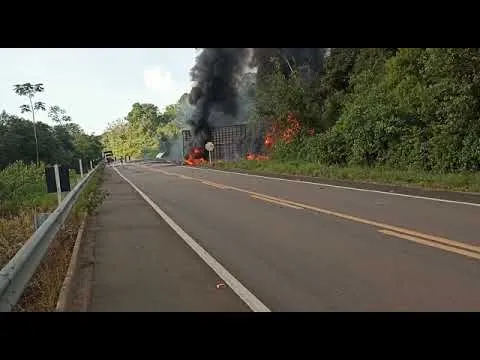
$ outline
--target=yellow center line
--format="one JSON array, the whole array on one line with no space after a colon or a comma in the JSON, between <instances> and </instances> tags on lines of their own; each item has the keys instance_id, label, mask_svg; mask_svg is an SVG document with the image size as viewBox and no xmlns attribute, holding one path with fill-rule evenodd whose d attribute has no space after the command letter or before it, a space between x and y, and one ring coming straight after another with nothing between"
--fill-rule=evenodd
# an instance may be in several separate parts
<instances>
[{"instance_id":1,"label":"yellow center line","mask_svg":"<svg viewBox=\"0 0 480 360\"><path fill-rule=\"evenodd\" d=\"M422 238L438 244L438 247L443 249L458 248L455 252L459 254L458 249L462 249L467 252L475 252L480 254L480 246L472 245L429 234L427 234L404 228L366 219L317 207L306 204L285 199L244 189L217 183L216 184L232 190L234 190L245 193L257 198L267 201L266 199L286 206L288 204L295 208L305 209L355 222L372 226L388 231L402 234L404 239L406 235L410 238ZM193 178L189 178L193 180L200 180Z\"/></svg>"},{"instance_id":2,"label":"yellow center line","mask_svg":"<svg viewBox=\"0 0 480 360\"><path fill-rule=\"evenodd\" d=\"M214 187L221 189L227 189L228 187L221 184L219 184L207 181L201 181L201 183Z\"/></svg>"},{"instance_id":3,"label":"yellow center line","mask_svg":"<svg viewBox=\"0 0 480 360\"><path fill-rule=\"evenodd\" d=\"M390 225L354 216L333 211L312 206L302 203L292 201L276 197L258 193L238 188L231 187L231 189L248 193L251 195L255 195L265 197L274 200L283 202L321 213L368 225L413 236L420 237L436 242L480 253L480 247L463 243L461 242L450 240L442 237L426 234L400 227Z\"/></svg>"},{"instance_id":4,"label":"yellow center line","mask_svg":"<svg viewBox=\"0 0 480 360\"><path fill-rule=\"evenodd\" d=\"M253 198L276 204L283 206L292 208L300 210L303 210L303 208L298 206L293 205L283 202L270 199L265 197L253 195L249 195Z\"/></svg>"},{"instance_id":5,"label":"yellow center line","mask_svg":"<svg viewBox=\"0 0 480 360\"><path fill-rule=\"evenodd\" d=\"M480 259L480 254L450 246L444 245L416 237L408 235L387 230L378 230L379 232L389 236L393 236L410 241L424 245L432 247L450 252L456 253L461 255L476 259Z\"/></svg>"}]
</instances>

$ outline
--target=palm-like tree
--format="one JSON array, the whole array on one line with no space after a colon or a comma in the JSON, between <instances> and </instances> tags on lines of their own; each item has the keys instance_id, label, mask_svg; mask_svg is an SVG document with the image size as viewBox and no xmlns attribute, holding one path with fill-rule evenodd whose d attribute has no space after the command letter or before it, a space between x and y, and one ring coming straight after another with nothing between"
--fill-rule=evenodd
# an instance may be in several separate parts
<instances>
[{"instance_id":1,"label":"palm-like tree","mask_svg":"<svg viewBox=\"0 0 480 360\"><path fill-rule=\"evenodd\" d=\"M39 164L39 155L38 142L36 128L35 115L35 111L45 110L45 104L39 101L37 102L32 102L36 94L44 91L43 83L34 84L29 83L21 84L14 85L14 90L17 95L29 97L29 104L20 105L21 113L31 112L33 121L34 133L36 148L36 159L37 167Z\"/></svg>"}]
</instances>

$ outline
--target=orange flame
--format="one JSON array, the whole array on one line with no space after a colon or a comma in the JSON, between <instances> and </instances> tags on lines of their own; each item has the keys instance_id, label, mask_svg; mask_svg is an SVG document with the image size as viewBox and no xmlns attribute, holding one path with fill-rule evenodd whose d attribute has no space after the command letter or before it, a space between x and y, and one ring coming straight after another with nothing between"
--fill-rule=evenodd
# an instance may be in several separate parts
<instances>
[{"instance_id":1,"label":"orange flame","mask_svg":"<svg viewBox=\"0 0 480 360\"><path fill-rule=\"evenodd\" d=\"M204 149L201 147L194 147L190 152L187 157L184 161L184 163L190 166L197 166L202 164L206 162L206 161L203 157L204 153Z\"/></svg>"},{"instance_id":2,"label":"orange flame","mask_svg":"<svg viewBox=\"0 0 480 360\"><path fill-rule=\"evenodd\" d=\"M273 124L270 128L265 137L264 143L266 150L271 150L277 141L277 140L281 140L286 143L289 143L295 139L299 134L302 129L301 124L293 113L289 112L287 116L286 124L282 126L281 122L277 120ZM268 160L270 156L248 153L246 158L249 160ZM310 129L306 131L308 135L313 136L315 133L314 129Z\"/></svg>"}]
</instances>

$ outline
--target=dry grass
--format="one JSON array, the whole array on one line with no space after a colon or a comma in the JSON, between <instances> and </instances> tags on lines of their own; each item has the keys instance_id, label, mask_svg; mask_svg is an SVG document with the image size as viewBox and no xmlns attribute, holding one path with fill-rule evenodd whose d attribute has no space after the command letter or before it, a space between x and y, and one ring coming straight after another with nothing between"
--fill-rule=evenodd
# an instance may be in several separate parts
<instances>
[{"instance_id":1,"label":"dry grass","mask_svg":"<svg viewBox=\"0 0 480 360\"><path fill-rule=\"evenodd\" d=\"M22 312L46 312L55 310L59 294L70 262L71 256L83 213L91 213L102 201L103 197L98 195L99 188L102 181L101 173L94 176L81 195L78 203L74 208L62 229L61 229L52 243L44 259L40 265L13 311ZM0 268L6 265L34 232L34 209L27 209L15 216L0 218Z\"/></svg>"},{"instance_id":2,"label":"dry grass","mask_svg":"<svg viewBox=\"0 0 480 360\"><path fill-rule=\"evenodd\" d=\"M23 294L13 311L22 312L49 312L55 309L60 291L68 268L78 229L81 221L76 217L71 216L61 231L57 234L40 266L30 281L29 285Z\"/></svg>"},{"instance_id":3,"label":"dry grass","mask_svg":"<svg viewBox=\"0 0 480 360\"><path fill-rule=\"evenodd\" d=\"M77 216L71 216L62 230L53 241L44 260L30 282L21 299L13 311L50 311L55 308L57 299L67 270L80 221ZM33 211L28 212L24 211L18 216L0 219L0 267L2 267L18 252L25 242L34 232Z\"/></svg>"},{"instance_id":4,"label":"dry grass","mask_svg":"<svg viewBox=\"0 0 480 360\"><path fill-rule=\"evenodd\" d=\"M23 211L17 216L6 218L4 217L0 218L0 268L2 268L16 253L23 245L26 240L33 234L34 230L33 218L34 214L33 211Z\"/></svg>"}]
</instances>

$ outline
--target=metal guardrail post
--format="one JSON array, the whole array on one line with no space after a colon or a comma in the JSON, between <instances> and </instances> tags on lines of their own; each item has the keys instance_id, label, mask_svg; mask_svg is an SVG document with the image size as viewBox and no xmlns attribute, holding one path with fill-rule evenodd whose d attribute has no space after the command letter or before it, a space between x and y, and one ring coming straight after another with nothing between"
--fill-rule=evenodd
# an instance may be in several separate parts
<instances>
[{"instance_id":1,"label":"metal guardrail post","mask_svg":"<svg viewBox=\"0 0 480 360\"><path fill-rule=\"evenodd\" d=\"M73 207L77 201L82 191L93 175L103 163L103 162L96 166L94 170L85 175L72 191L70 191L61 203L50 215L28 240L9 262L0 271L0 312L9 312L17 303L47 252L51 243L69 215Z\"/></svg>"}]
</instances>

